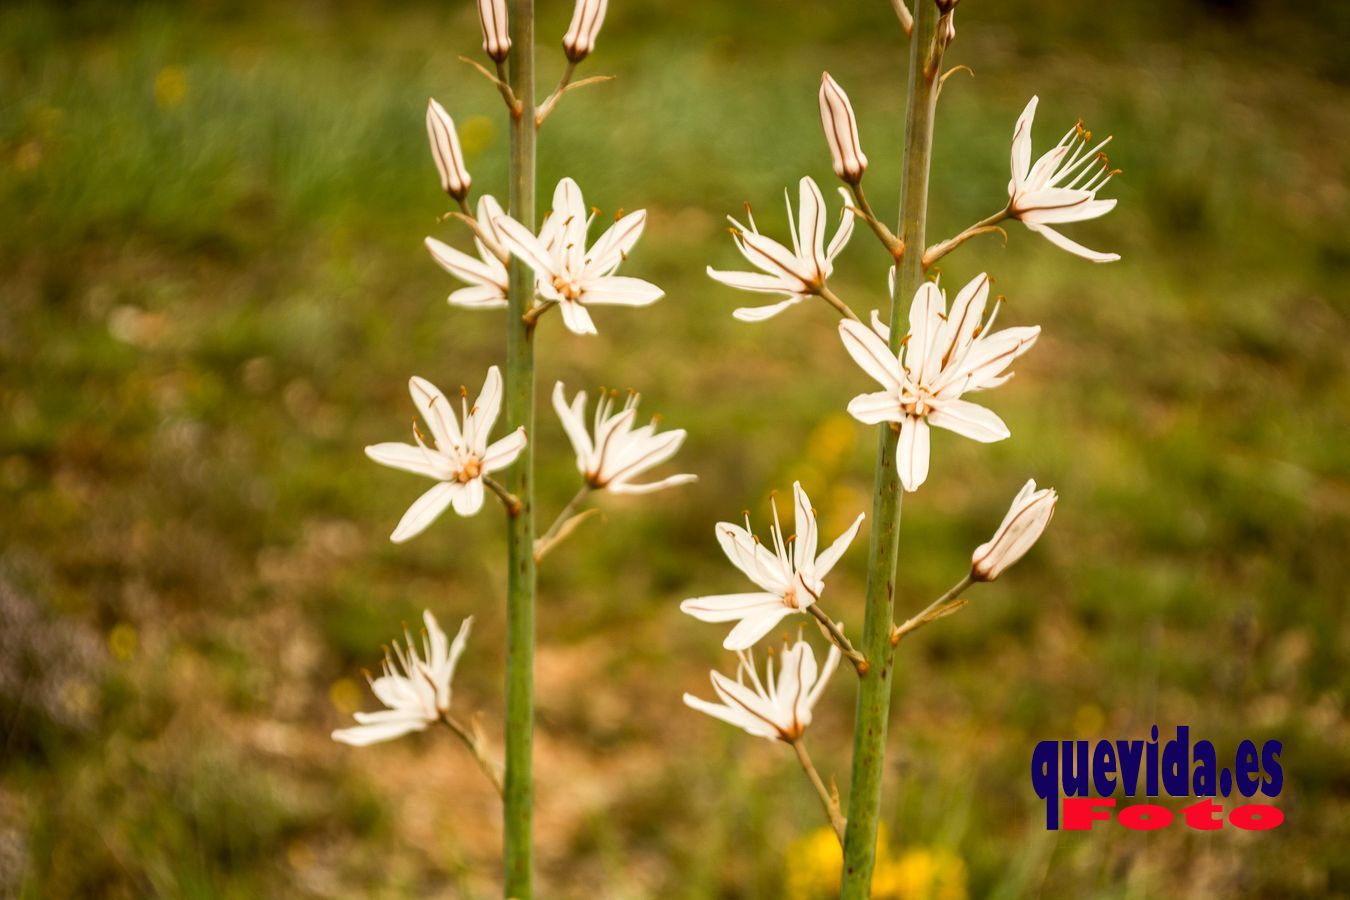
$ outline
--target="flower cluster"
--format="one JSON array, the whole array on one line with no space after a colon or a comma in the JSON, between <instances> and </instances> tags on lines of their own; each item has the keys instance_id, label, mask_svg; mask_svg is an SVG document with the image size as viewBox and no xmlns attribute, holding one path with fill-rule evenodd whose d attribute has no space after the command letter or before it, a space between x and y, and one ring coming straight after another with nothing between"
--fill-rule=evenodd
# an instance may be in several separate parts
<instances>
[{"instance_id":1,"label":"flower cluster","mask_svg":"<svg viewBox=\"0 0 1350 900\"><path fill-rule=\"evenodd\" d=\"M663 297L663 291L646 280L615 274L640 239L647 219L644 209L623 215L591 241L587 238L596 213L588 209L577 181L565 176L556 186L551 209L536 234L520 220L528 218L484 193L471 203L472 179L453 118L436 99L429 99L424 122L440 190L458 206L440 218L468 226L471 252L429 235L423 242L433 261L462 284L447 295L450 306L507 312L507 325L517 335L537 335L540 317L556 306L565 329L582 336L597 333L591 312L597 306L648 306ZM493 437L507 387L534 383L533 364L516 361L504 378L497 365L490 366L473 405L463 387L456 405L429 380L413 376L408 385L417 414L411 442L384 442L365 447L366 456L379 464L430 479L435 483L408 507L389 538L398 544L424 533L449 508L463 518L477 515L493 493L511 518L533 513L532 494L519 497L493 477L533 451L523 425ZM589 493L644 494L696 480L693 474L677 474L644 482L638 479L672 459L687 435L683 429L659 431L656 422L637 423L637 393L616 409L616 395L602 395L590 431L585 422L586 394L581 392L568 404L562 383L557 383L553 403L575 454L583 487L533 549L524 545L532 529L513 529L512 548L536 558L570 534L584 514L567 517ZM410 638L387 651L383 674L369 683L386 710L356 714L357 726L333 732L335 740L357 746L392 739L442 720L468 745L487 774L502 791L501 769L488 755L480 731L467 728L450 715L450 680L469 633L468 619L451 644L430 612L426 612L424 645L420 651ZM574 67L593 51L606 12L607 0L578 0L562 44L568 65L556 91L537 106L533 123L523 118L524 104L505 81L512 45L506 0L476 0L484 54L496 65L496 74L473 62L501 93L515 127L538 127L568 89L598 78L571 84ZM512 294L511 266L533 274L519 297Z\"/></svg>"},{"instance_id":2,"label":"flower cluster","mask_svg":"<svg viewBox=\"0 0 1350 900\"><path fill-rule=\"evenodd\" d=\"M1034 324L994 329L1003 297L990 299L991 276L982 272L961 286L950 303L933 264L978 235L1002 231L998 223L1014 219L1069 253L1097 262L1115 261L1119 255L1091 250L1062 234L1054 227L1099 218L1114 208L1116 201L1097 196L1116 173L1092 138L1079 122L1050 150L1033 162L1030 135L1038 98L1033 97L1017 121L1012 141L1008 198L1000 210L949 239L925 248L922 212L907 202L898 236L875 216L862 188L870 160L863 150L858 118L846 91L829 73L823 73L817 97L822 128L843 204L839 225L830 237L825 197L811 176L799 179L797 204L788 201L789 244L761 234L747 205L746 223L730 217L735 247L754 270L706 269L712 279L738 290L781 297L770 305L736 308L732 317L745 322L765 321L815 296L841 313L838 330L843 350L880 389L855 395L845 407L857 422L885 427L878 460L876 507L862 653L820 605L825 579L858 533L862 515L823 552L818 552L817 516L800 484L794 484L795 535L785 535L775 504L768 542L761 543L746 525L718 522L715 534L725 554L757 590L685 599L680 610L704 622L733 624L722 646L739 654L736 678L710 673L719 704L685 694L685 704L758 736L793 744L842 844L846 838L842 809L814 770L800 740L829 675L845 657L864 679L875 664L890 665L890 654L907 633L965 607L964 592L976 583L993 581L1030 551L1052 518L1058 495L1028 480L991 538L973 551L970 568L953 588L900 625L890 622L901 492L918 492L930 475L934 426L985 444L1010 438L1010 428L996 412L971 398L1010 381L1013 363L1036 344L1042 329ZM853 233L855 219L862 219L890 256L890 322L874 311L866 324L829 284L838 257ZM954 0L923 0L931 5L924 13L926 44L915 44L910 104L936 103L943 50L955 39ZM813 651L801 638L785 647L762 681L749 649L795 612L813 616L831 645L826 665L818 672ZM907 139L904 196L926 201L931 139L911 121ZM872 761L879 750L876 725L887 714L874 683L863 683L873 699L860 704L858 747ZM919 41L918 19L897 1L902 25ZM905 289L897 295L898 272Z\"/></svg>"}]
</instances>

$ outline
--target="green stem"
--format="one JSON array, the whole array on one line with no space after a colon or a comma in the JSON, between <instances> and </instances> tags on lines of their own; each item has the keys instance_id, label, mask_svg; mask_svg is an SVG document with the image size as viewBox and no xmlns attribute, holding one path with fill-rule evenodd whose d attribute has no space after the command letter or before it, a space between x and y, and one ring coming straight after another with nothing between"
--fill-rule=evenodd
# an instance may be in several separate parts
<instances>
[{"instance_id":1,"label":"green stem","mask_svg":"<svg viewBox=\"0 0 1350 900\"><path fill-rule=\"evenodd\" d=\"M891 639L902 494L896 466L897 434L885 425L879 434L865 610L861 649L871 665L861 677L856 709L853 761L841 887L841 900L866 900L870 893L879 823L894 657ZM906 251L899 264L890 321L905 321L906 307L925 276L922 264L933 123L942 49L934 40L938 10L933 0L916 0L910 44L907 117L900 208L899 236ZM890 347L898 350L904 329L891 328Z\"/></svg>"},{"instance_id":2,"label":"green stem","mask_svg":"<svg viewBox=\"0 0 1350 900\"><path fill-rule=\"evenodd\" d=\"M534 554L534 399L535 385L533 329L523 318L533 302L534 274L521 260L512 259L509 272L505 390L508 428L525 427L529 442L508 472L507 487L520 502L519 512L509 518L508 549L505 763L504 798L504 897L528 900L532 897L532 801L533 671L535 632L536 566ZM511 215L532 232L535 227L536 183L534 61L534 0L512 0L510 26L512 44L508 60L509 86L516 104L511 117L509 206Z\"/></svg>"}]
</instances>

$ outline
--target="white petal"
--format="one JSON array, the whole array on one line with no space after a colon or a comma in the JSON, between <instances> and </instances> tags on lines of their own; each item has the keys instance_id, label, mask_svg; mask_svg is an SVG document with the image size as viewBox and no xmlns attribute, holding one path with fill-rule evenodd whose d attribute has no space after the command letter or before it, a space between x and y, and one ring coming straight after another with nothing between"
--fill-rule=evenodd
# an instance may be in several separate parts
<instances>
[{"instance_id":1,"label":"white petal","mask_svg":"<svg viewBox=\"0 0 1350 900\"><path fill-rule=\"evenodd\" d=\"M859 322L844 319L838 327L846 350L864 371L890 391L898 395L902 390L903 378L898 360L887 344L874 332Z\"/></svg>"},{"instance_id":2,"label":"white petal","mask_svg":"<svg viewBox=\"0 0 1350 900\"><path fill-rule=\"evenodd\" d=\"M915 491L926 480L929 467L930 440L928 424L924 420L908 415L902 422L898 442L896 463L901 482L906 491Z\"/></svg>"},{"instance_id":3,"label":"white petal","mask_svg":"<svg viewBox=\"0 0 1350 900\"><path fill-rule=\"evenodd\" d=\"M606 304L638 307L648 305L664 297L664 291L658 287L641 279L626 276L605 276L600 278L588 279L582 283L582 294L579 302L587 304Z\"/></svg>"},{"instance_id":4,"label":"white petal","mask_svg":"<svg viewBox=\"0 0 1350 900\"><path fill-rule=\"evenodd\" d=\"M464 308L487 309L498 309L508 307L508 302L504 291L496 285L478 285L459 289L449 294L447 298L449 304Z\"/></svg>"},{"instance_id":5,"label":"white petal","mask_svg":"<svg viewBox=\"0 0 1350 900\"><path fill-rule=\"evenodd\" d=\"M823 692L842 658L842 653L836 645L831 644L825 664L821 669L806 699L807 709L813 709Z\"/></svg>"},{"instance_id":6,"label":"white petal","mask_svg":"<svg viewBox=\"0 0 1350 900\"><path fill-rule=\"evenodd\" d=\"M571 332L581 335L594 334L598 333L588 312L580 303L565 300L560 303L559 307L565 325Z\"/></svg>"},{"instance_id":7,"label":"white petal","mask_svg":"<svg viewBox=\"0 0 1350 900\"><path fill-rule=\"evenodd\" d=\"M499 416L503 397L503 383L499 368L493 364L488 370L478 396L464 423L464 441L472 451L480 455L484 453L491 430Z\"/></svg>"},{"instance_id":8,"label":"white petal","mask_svg":"<svg viewBox=\"0 0 1350 900\"><path fill-rule=\"evenodd\" d=\"M750 648L772 630L785 616L799 611L780 603L777 608L744 618L733 628L724 641L724 648L730 650L741 650Z\"/></svg>"},{"instance_id":9,"label":"white petal","mask_svg":"<svg viewBox=\"0 0 1350 900\"><path fill-rule=\"evenodd\" d=\"M860 513L849 528L844 532L824 551L816 558L813 570L814 576L818 579L824 579L836 564L855 538L866 515Z\"/></svg>"},{"instance_id":10,"label":"white petal","mask_svg":"<svg viewBox=\"0 0 1350 900\"><path fill-rule=\"evenodd\" d=\"M428 723L423 719L411 719L368 725L362 725L333 731L331 735L333 740L353 746L366 746L376 743L391 740L413 732L424 730Z\"/></svg>"},{"instance_id":11,"label":"white petal","mask_svg":"<svg viewBox=\"0 0 1350 900\"><path fill-rule=\"evenodd\" d=\"M801 286L799 279L793 278L790 282L779 276L755 272L727 271L717 270L709 266L706 271L711 278L733 288L762 293L787 293L791 294Z\"/></svg>"},{"instance_id":12,"label":"white petal","mask_svg":"<svg viewBox=\"0 0 1350 900\"><path fill-rule=\"evenodd\" d=\"M611 273L626 257L642 234L645 224L646 215L645 210L639 210L623 217L603 233L592 246L586 256L586 269L589 274L605 275Z\"/></svg>"},{"instance_id":13,"label":"white petal","mask_svg":"<svg viewBox=\"0 0 1350 900\"><path fill-rule=\"evenodd\" d=\"M455 492L452 498L455 511L459 516L466 517L474 515L481 510L484 501L485 493L483 482L481 478L474 478L461 485L462 490Z\"/></svg>"},{"instance_id":14,"label":"white petal","mask_svg":"<svg viewBox=\"0 0 1350 900\"><path fill-rule=\"evenodd\" d=\"M689 474L677 474L655 482L639 484L633 484L625 482L612 483L607 486L607 490L616 495L639 495L651 493L670 487L696 482L698 479L697 475Z\"/></svg>"},{"instance_id":15,"label":"white petal","mask_svg":"<svg viewBox=\"0 0 1350 900\"><path fill-rule=\"evenodd\" d=\"M686 705L748 732L753 736L775 739L777 735L776 729L742 710L703 700L685 692L683 699Z\"/></svg>"},{"instance_id":16,"label":"white petal","mask_svg":"<svg viewBox=\"0 0 1350 900\"><path fill-rule=\"evenodd\" d=\"M840 223L826 250L826 261L831 264L847 243L854 229L855 219L852 207L852 201L848 193L844 188L840 188L839 192L844 202L844 206L841 216Z\"/></svg>"},{"instance_id":17,"label":"white petal","mask_svg":"<svg viewBox=\"0 0 1350 900\"><path fill-rule=\"evenodd\" d=\"M981 273L965 285L958 293L953 302L944 330L943 351L939 365L945 366L962 355L974 340L983 319L988 297L990 280L987 273Z\"/></svg>"},{"instance_id":18,"label":"white petal","mask_svg":"<svg viewBox=\"0 0 1350 900\"><path fill-rule=\"evenodd\" d=\"M687 432L681 428L658 435L631 439L617 452L607 454L599 476L605 481L622 481L639 475L673 457L687 436Z\"/></svg>"},{"instance_id":19,"label":"white petal","mask_svg":"<svg viewBox=\"0 0 1350 900\"><path fill-rule=\"evenodd\" d=\"M546 281L559 274L557 265L546 247L525 227L508 215L501 215L493 221L505 249L532 268L538 276Z\"/></svg>"},{"instance_id":20,"label":"white petal","mask_svg":"<svg viewBox=\"0 0 1350 900\"><path fill-rule=\"evenodd\" d=\"M816 275L785 246L765 236L751 232L742 232L739 236L739 244L741 251L752 264L766 272L800 282L803 289L807 288Z\"/></svg>"},{"instance_id":21,"label":"white petal","mask_svg":"<svg viewBox=\"0 0 1350 900\"><path fill-rule=\"evenodd\" d=\"M769 305L756 307L741 307L732 312L733 317L744 322L755 322L764 321L773 317L806 299L805 295L797 294L777 303Z\"/></svg>"},{"instance_id":22,"label":"white petal","mask_svg":"<svg viewBox=\"0 0 1350 900\"><path fill-rule=\"evenodd\" d=\"M1039 97L1033 96L1030 100L1017 120L1012 141L1010 166L1013 180L1020 185L1026 178L1029 173L1031 162L1031 132Z\"/></svg>"},{"instance_id":23,"label":"white petal","mask_svg":"<svg viewBox=\"0 0 1350 900\"><path fill-rule=\"evenodd\" d=\"M461 486L454 482L443 482L436 485L419 497L407 511L392 534L390 540L395 543L402 543L421 533L441 515L454 498L462 492Z\"/></svg>"},{"instance_id":24,"label":"white petal","mask_svg":"<svg viewBox=\"0 0 1350 900\"><path fill-rule=\"evenodd\" d=\"M883 391L857 395L848 403L847 410L850 415L864 424L877 424L888 421L895 422L901 421L905 415L897 395L890 392Z\"/></svg>"},{"instance_id":25,"label":"white petal","mask_svg":"<svg viewBox=\"0 0 1350 900\"><path fill-rule=\"evenodd\" d=\"M772 593L748 593L710 596L687 599L680 604L681 611L701 621L715 623L740 620L749 616L759 615L778 608L786 608L781 598Z\"/></svg>"},{"instance_id":26,"label":"white petal","mask_svg":"<svg viewBox=\"0 0 1350 900\"><path fill-rule=\"evenodd\" d=\"M462 442L460 429L452 408L444 394L434 385L425 379L415 376L410 379L409 386L410 394L418 410L430 429L436 445L443 450Z\"/></svg>"},{"instance_id":27,"label":"white petal","mask_svg":"<svg viewBox=\"0 0 1350 900\"><path fill-rule=\"evenodd\" d=\"M521 426L511 433L499 439L488 447L481 461L483 472L490 473L509 466L514 462L527 443L525 428Z\"/></svg>"},{"instance_id":28,"label":"white petal","mask_svg":"<svg viewBox=\"0 0 1350 900\"><path fill-rule=\"evenodd\" d=\"M940 427L977 441L988 443L1002 440L1010 436L1010 432L1001 418L987 408L962 400L945 400L928 414L928 422L935 427Z\"/></svg>"},{"instance_id":29,"label":"white petal","mask_svg":"<svg viewBox=\"0 0 1350 900\"><path fill-rule=\"evenodd\" d=\"M727 522L718 522L714 529L719 543L728 559L753 582L764 590L781 597L790 586L784 579L776 556L755 540L751 534L740 526Z\"/></svg>"},{"instance_id":30,"label":"white petal","mask_svg":"<svg viewBox=\"0 0 1350 900\"><path fill-rule=\"evenodd\" d=\"M794 482L794 506L795 540L793 550L798 569L812 566L815 559L818 538L816 516L809 497L798 482Z\"/></svg>"},{"instance_id":31,"label":"white petal","mask_svg":"<svg viewBox=\"0 0 1350 900\"><path fill-rule=\"evenodd\" d=\"M917 290L910 308L909 317L910 330L908 343L905 353L905 362L911 373L911 377L926 385L940 370L940 353L936 350L946 310L945 298L935 283L926 281Z\"/></svg>"},{"instance_id":32,"label":"white petal","mask_svg":"<svg viewBox=\"0 0 1350 900\"><path fill-rule=\"evenodd\" d=\"M500 284L505 273L499 262L495 268L481 260L468 255L432 237L425 237L424 243L435 262L448 272L463 281L473 284Z\"/></svg>"},{"instance_id":33,"label":"white petal","mask_svg":"<svg viewBox=\"0 0 1350 900\"><path fill-rule=\"evenodd\" d=\"M802 255L814 266L822 280L829 269L829 261L825 255L825 246L826 214L824 200L818 185L807 175L799 181L799 214L798 218L799 244Z\"/></svg>"},{"instance_id":34,"label":"white petal","mask_svg":"<svg viewBox=\"0 0 1350 900\"><path fill-rule=\"evenodd\" d=\"M588 219L583 197L580 188L572 178L566 176L558 184L553 195L553 212L561 228L561 244L559 248L562 258L567 260L568 269L579 274L583 267Z\"/></svg>"},{"instance_id":35,"label":"white petal","mask_svg":"<svg viewBox=\"0 0 1350 900\"><path fill-rule=\"evenodd\" d=\"M566 401L564 384L560 381L555 383L552 400L554 408L577 456L579 470L584 473L589 465L594 451L584 418L584 412L586 401L586 391L579 391L570 407Z\"/></svg>"},{"instance_id":36,"label":"white petal","mask_svg":"<svg viewBox=\"0 0 1350 900\"><path fill-rule=\"evenodd\" d=\"M1096 263L1114 262L1120 259L1119 254L1094 251L1074 241L1045 225L1032 222L1027 222L1026 227L1040 234L1052 243L1064 250Z\"/></svg>"},{"instance_id":37,"label":"white petal","mask_svg":"<svg viewBox=\"0 0 1350 900\"><path fill-rule=\"evenodd\" d=\"M385 466L440 480L447 478L450 474L448 462L442 457L424 448L397 442L388 442L365 447L365 453L370 459Z\"/></svg>"}]
</instances>

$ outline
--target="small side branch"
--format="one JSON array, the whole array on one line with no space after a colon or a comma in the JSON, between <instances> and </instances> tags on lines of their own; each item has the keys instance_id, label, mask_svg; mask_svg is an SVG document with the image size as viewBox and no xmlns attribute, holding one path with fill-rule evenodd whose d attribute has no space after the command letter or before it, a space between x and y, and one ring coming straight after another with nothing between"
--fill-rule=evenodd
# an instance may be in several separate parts
<instances>
[{"instance_id":1,"label":"small side branch","mask_svg":"<svg viewBox=\"0 0 1350 900\"><path fill-rule=\"evenodd\" d=\"M482 244L504 264L510 262L510 254L496 242L490 236L472 213L466 199L460 201L461 211L451 211L442 216L442 221L446 218L454 218L466 224Z\"/></svg>"},{"instance_id":2,"label":"small side branch","mask_svg":"<svg viewBox=\"0 0 1350 900\"><path fill-rule=\"evenodd\" d=\"M923 256L922 263L925 270L929 269L940 259L970 239L981 234L996 232L1002 234L1006 243L1007 233L997 224L1009 217L1009 210L1006 208L969 227L954 237L943 241L927 249Z\"/></svg>"},{"instance_id":3,"label":"small side branch","mask_svg":"<svg viewBox=\"0 0 1350 900\"><path fill-rule=\"evenodd\" d=\"M904 242L890 231L878 218L873 212L867 199L862 189L861 183L856 183L849 185L857 205L855 213L861 217L881 242L893 259L897 261L903 257L905 251Z\"/></svg>"},{"instance_id":4,"label":"small side branch","mask_svg":"<svg viewBox=\"0 0 1350 900\"><path fill-rule=\"evenodd\" d=\"M832 792L828 790L814 767L801 736L791 742L802 768L818 794L826 814L842 847L847 822L840 808L837 792Z\"/></svg>"},{"instance_id":5,"label":"small side branch","mask_svg":"<svg viewBox=\"0 0 1350 900\"><path fill-rule=\"evenodd\" d=\"M552 113L557 104L566 93L579 88L613 80L615 76L604 75L588 77L575 82L571 80L577 63L569 62L558 85L539 107L535 120L536 128L540 127L548 116Z\"/></svg>"},{"instance_id":6,"label":"small side branch","mask_svg":"<svg viewBox=\"0 0 1350 900\"><path fill-rule=\"evenodd\" d=\"M554 306L558 305L558 301L552 300L542 300L534 304L522 317L527 327L532 330L536 325L541 316Z\"/></svg>"},{"instance_id":7,"label":"small side branch","mask_svg":"<svg viewBox=\"0 0 1350 900\"><path fill-rule=\"evenodd\" d=\"M968 604L968 600L962 599L959 595L975 583L973 576L968 573L963 579L922 611L899 625L893 627L891 634L891 646L897 645L903 636L931 622L956 612Z\"/></svg>"},{"instance_id":8,"label":"small side branch","mask_svg":"<svg viewBox=\"0 0 1350 900\"><path fill-rule=\"evenodd\" d=\"M869 664L865 656L855 648L844 634L839 624L833 621L831 617L821 610L818 603L813 603L809 608L810 613L818 622L824 634L850 661L860 676L866 674L869 668Z\"/></svg>"},{"instance_id":9,"label":"small side branch","mask_svg":"<svg viewBox=\"0 0 1350 900\"><path fill-rule=\"evenodd\" d=\"M507 75L504 62L496 62L497 71L495 75L475 60L461 55L459 59L473 67L481 74L496 86L513 118L518 118L521 114L523 106L506 81Z\"/></svg>"},{"instance_id":10,"label":"small side branch","mask_svg":"<svg viewBox=\"0 0 1350 900\"><path fill-rule=\"evenodd\" d=\"M484 476L483 480L486 487L496 494L501 501L508 515L513 518L520 514L522 507L520 499L510 492L500 483L488 476Z\"/></svg>"},{"instance_id":11,"label":"small side branch","mask_svg":"<svg viewBox=\"0 0 1350 900\"><path fill-rule=\"evenodd\" d=\"M576 514L577 508L585 501L593 489L590 483L582 484L578 492L563 508L544 534L534 543L534 553L536 561L542 560L545 555L569 536L588 518L598 513L598 509L590 509Z\"/></svg>"},{"instance_id":12,"label":"small side branch","mask_svg":"<svg viewBox=\"0 0 1350 900\"><path fill-rule=\"evenodd\" d=\"M860 321L858 317L847 304L830 290L827 285L821 284L817 289L816 293L825 300L839 312L843 317L856 321Z\"/></svg>"},{"instance_id":13,"label":"small side branch","mask_svg":"<svg viewBox=\"0 0 1350 900\"><path fill-rule=\"evenodd\" d=\"M471 729L465 726L448 713L442 713L441 719L465 745L473 755L483 773L492 784L499 796L503 794L503 776L500 762L492 758L488 750L486 739L475 715Z\"/></svg>"}]
</instances>

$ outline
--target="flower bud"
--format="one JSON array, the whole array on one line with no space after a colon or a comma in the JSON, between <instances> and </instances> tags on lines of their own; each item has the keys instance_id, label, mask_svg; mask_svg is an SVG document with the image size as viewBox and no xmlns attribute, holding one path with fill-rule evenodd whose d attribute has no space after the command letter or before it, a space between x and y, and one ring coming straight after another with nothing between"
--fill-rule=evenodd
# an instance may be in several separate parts
<instances>
[{"instance_id":1,"label":"flower bud","mask_svg":"<svg viewBox=\"0 0 1350 900\"><path fill-rule=\"evenodd\" d=\"M506 0L477 0L477 6L483 38L483 48L487 55L496 62L500 63L505 61L511 46L509 34Z\"/></svg>"},{"instance_id":2,"label":"flower bud","mask_svg":"<svg viewBox=\"0 0 1350 900\"><path fill-rule=\"evenodd\" d=\"M573 63L578 63L594 50L596 38L603 22L607 7L607 0L577 0L572 20L562 43L568 60Z\"/></svg>"},{"instance_id":3,"label":"flower bud","mask_svg":"<svg viewBox=\"0 0 1350 900\"><path fill-rule=\"evenodd\" d=\"M975 550L972 557L972 577L977 581L994 581L1007 568L1022 558L1038 540L1052 517L1057 499L1056 491L1048 488L1037 490L1035 480L1029 480L1016 497L994 536Z\"/></svg>"},{"instance_id":4,"label":"flower bud","mask_svg":"<svg viewBox=\"0 0 1350 900\"><path fill-rule=\"evenodd\" d=\"M842 181L857 185L869 163L861 147L855 114L845 92L828 73L823 73L819 96L819 102L822 124L831 155L834 172Z\"/></svg>"},{"instance_id":5,"label":"flower bud","mask_svg":"<svg viewBox=\"0 0 1350 900\"><path fill-rule=\"evenodd\" d=\"M465 166L454 124L451 118L437 101L430 98L426 118L428 134L435 163L439 172L442 189L449 195L457 200L464 200L471 186L471 178Z\"/></svg>"}]
</instances>

